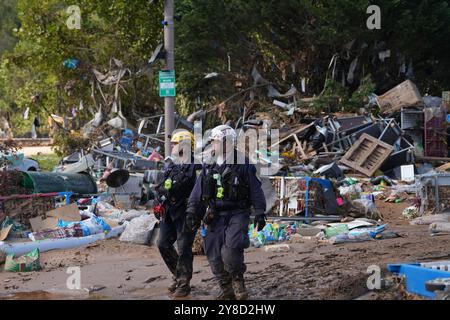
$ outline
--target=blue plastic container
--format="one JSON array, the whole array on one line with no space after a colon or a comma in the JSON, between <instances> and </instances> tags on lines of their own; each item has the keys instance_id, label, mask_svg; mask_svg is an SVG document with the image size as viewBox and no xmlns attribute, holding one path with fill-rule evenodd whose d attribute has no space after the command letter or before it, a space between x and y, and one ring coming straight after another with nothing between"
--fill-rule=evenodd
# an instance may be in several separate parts
<instances>
[{"instance_id":1,"label":"blue plastic container","mask_svg":"<svg viewBox=\"0 0 450 320\"><path fill-rule=\"evenodd\" d=\"M426 282L432 280L440 278L450 278L450 261L435 261L437 262L417 263L393 264L388 264L387 269L394 274L404 275L406 278L406 288L408 292L431 298L436 298L436 293L426 290Z\"/></svg>"}]
</instances>

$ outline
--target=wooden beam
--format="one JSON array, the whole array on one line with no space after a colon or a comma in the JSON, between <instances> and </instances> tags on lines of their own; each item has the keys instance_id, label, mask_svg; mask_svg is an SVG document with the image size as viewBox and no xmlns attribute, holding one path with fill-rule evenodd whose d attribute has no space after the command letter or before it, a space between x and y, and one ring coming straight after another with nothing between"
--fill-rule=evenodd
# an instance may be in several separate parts
<instances>
[{"instance_id":1,"label":"wooden beam","mask_svg":"<svg viewBox=\"0 0 450 320\"><path fill-rule=\"evenodd\" d=\"M302 154L302 158L305 158L306 160L307 157L302 147L302 144L298 138L296 134L294 134L294 137L296 141L297 147L297 148L300 152Z\"/></svg>"},{"instance_id":2,"label":"wooden beam","mask_svg":"<svg viewBox=\"0 0 450 320\"><path fill-rule=\"evenodd\" d=\"M444 157L435 157L421 156L417 156L416 159L420 161L438 162L450 162L450 158Z\"/></svg>"},{"instance_id":3,"label":"wooden beam","mask_svg":"<svg viewBox=\"0 0 450 320\"><path fill-rule=\"evenodd\" d=\"M297 134L307 130L308 129L315 124L314 123L313 121L312 123L306 126L302 127L298 129L297 129L284 138L279 140L280 141L276 142L269 147L270 148L271 148L291 138L295 135L297 135Z\"/></svg>"}]
</instances>

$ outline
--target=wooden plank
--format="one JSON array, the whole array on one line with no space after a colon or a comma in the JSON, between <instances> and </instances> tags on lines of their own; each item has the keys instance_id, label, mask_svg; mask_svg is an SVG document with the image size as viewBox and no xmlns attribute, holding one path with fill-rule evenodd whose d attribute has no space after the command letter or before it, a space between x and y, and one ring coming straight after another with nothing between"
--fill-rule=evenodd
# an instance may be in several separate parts
<instances>
[{"instance_id":1,"label":"wooden plank","mask_svg":"<svg viewBox=\"0 0 450 320\"><path fill-rule=\"evenodd\" d=\"M450 158L444 157L437 157L421 156L417 156L416 159L420 161L438 162L450 162Z\"/></svg>"},{"instance_id":2,"label":"wooden plank","mask_svg":"<svg viewBox=\"0 0 450 320\"><path fill-rule=\"evenodd\" d=\"M307 157L302 147L302 144L298 138L297 135L294 135L294 137L296 141L297 145L297 149L299 150L302 155L302 158L306 159Z\"/></svg>"},{"instance_id":3,"label":"wooden plank","mask_svg":"<svg viewBox=\"0 0 450 320\"><path fill-rule=\"evenodd\" d=\"M450 169L450 162L449 162L445 164L436 168L437 170L442 171L446 171Z\"/></svg>"},{"instance_id":4,"label":"wooden plank","mask_svg":"<svg viewBox=\"0 0 450 320\"><path fill-rule=\"evenodd\" d=\"M285 138L281 139L277 142L276 142L269 147L270 148L271 148L291 138L295 135L302 132L307 130L308 129L315 124L314 123L313 121L312 123L308 125L295 130L287 136Z\"/></svg>"}]
</instances>

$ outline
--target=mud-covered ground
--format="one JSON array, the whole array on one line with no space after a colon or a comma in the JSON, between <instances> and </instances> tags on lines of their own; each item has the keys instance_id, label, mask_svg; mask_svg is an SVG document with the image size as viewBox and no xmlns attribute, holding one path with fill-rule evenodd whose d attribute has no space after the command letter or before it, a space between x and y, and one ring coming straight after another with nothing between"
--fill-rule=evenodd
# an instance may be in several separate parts
<instances>
[{"instance_id":1,"label":"mud-covered ground","mask_svg":"<svg viewBox=\"0 0 450 320\"><path fill-rule=\"evenodd\" d=\"M413 299L416 297L405 294L401 284L388 289L369 293L366 283L368 277L367 268L371 265L379 265L382 270L382 277L390 276L385 267L388 263L450 259L450 251L449 247L450 235L431 237L428 233L428 226L413 226L400 218L401 212L409 203L393 204L377 201L377 207L383 214L390 229L398 233L403 237L359 243L350 243L334 245L319 243L315 240L305 240L301 243L288 242L291 251L274 253L265 252L264 248L249 248L246 252L246 261L248 269L246 276L247 285L252 299ZM41 253L42 272L12 273L0 272L0 298L8 299L171 299L166 290L171 278L156 248L124 243L112 238L86 247L68 250ZM217 290L205 256L195 256L192 295L186 299L212 299ZM81 290L71 290L67 289L67 267L81 266Z\"/></svg>"}]
</instances>

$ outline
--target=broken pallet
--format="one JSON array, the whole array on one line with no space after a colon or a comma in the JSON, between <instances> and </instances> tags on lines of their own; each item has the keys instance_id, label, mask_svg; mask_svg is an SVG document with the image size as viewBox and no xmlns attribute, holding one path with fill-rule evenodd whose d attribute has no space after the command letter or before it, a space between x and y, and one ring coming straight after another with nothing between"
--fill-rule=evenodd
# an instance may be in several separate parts
<instances>
[{"instance_id":1,"label":"broken pallet","mask_svg":"<svg viewBox=\"0 0 450 320\"><path fill-rule=\"evenodd\" d=\"M367 134L363 134L341 159L340 162L345 165L369 177L373 176L373 175L389 156L394 149L392 146L373 137Z\"/></svg>"}]
</instances>

